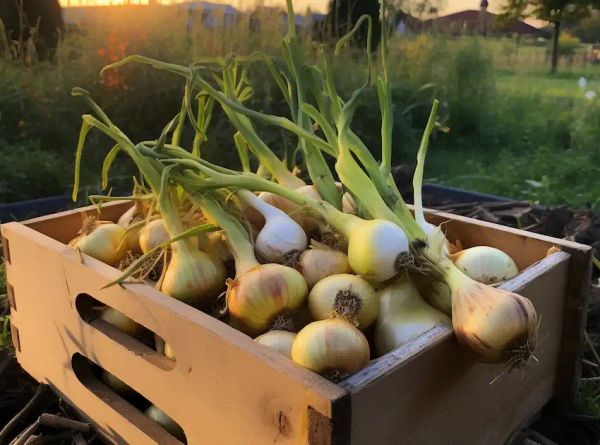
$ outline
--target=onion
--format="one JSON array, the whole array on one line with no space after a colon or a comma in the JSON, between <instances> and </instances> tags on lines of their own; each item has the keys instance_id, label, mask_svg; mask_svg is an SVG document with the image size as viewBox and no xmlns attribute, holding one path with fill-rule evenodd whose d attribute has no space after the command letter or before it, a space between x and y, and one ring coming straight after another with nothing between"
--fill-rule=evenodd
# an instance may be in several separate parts
<instances>
[{"instance_id":1,"label":"onion","mask_svg":"<svg viewBox=\"0 0 600 445\"><path fill-rule=\"evenodd\" d=\"M403 278L388 286L378 292L380 307L379 316L375 325L375 345L378 355L383 355L389 352L409 343L417 337L439 324L452 322L449 317L425 303L415 285L407 278Z\"/></svg>"},{"instance_id":2,"label":"onion","mask_svg":"<svg viewBox=\"0 0 600 445\"><path fill-rule=\"evenodd\" d=\"M336 381L341 380L365 367L369 363L370 351L367 339L360 331L347 321L339 319L328 319L311 323L302 329L297 335L292 346L292 359L297 363L302 366Z\"/></svg>"},{"instance_id":3,"label":"onion","mask_svg":"<svg viewBox=\"0 0 600 445\"><path fill-rule=\"evenodd\" d=\"M114 223L97 221L93 218L89 218L84 223L79 235L70 242L69 246L78 248L81 252L107 264L112 265L118 264L125 255L127 251L126 232L123 228Z\"/></svg>"},{"instance_id":4,"label":"onion","mask_svg":"<svg viewBox=\"0 0 600 445\"><path fill-rule=\"evenodd\" d=\"M141 229L139 235L139 241L140 247L143 253L147 253L159 245L168 241L170 237L165 226L163 219L158 219L150 222Z\"/></svg>"},{"instance_id":5,"label":"onion","mask_svg":"<svg viewBox=\"0 0 600 445\"><path fill-rule=\"evenodd\" d=\"M291 201L279 195L267 192L262 192L257 196L265 202L281 210L287 214L293 219L307 232L313 232L320 224L318 220L308 214L307 209L298 204ZM321 197L314 185L304 185L294 189L294 191L310 199L321 200Z\"/></svg>"},{"instance_id":6,"label":"onion","mask_svg":"<svg viewBox=\"0 0 600 445\"><path fill-rule=\"evenodd\" d=\"M239 329L251 335L258 335L271 329L289 327L291 320L291 314L300 308L306 299L308 288L302 275L294 269L280 264L259 264L255 256L254 248L244 227L232 217L212 198L191 193L190 198L202 208L204 212L224 230L234 257L236 274L235 279L230 281L227 290L227 306L232 323Z\"/></svg>"},{"instance_id":7,"label":"onion","mask_svg":"<svg viewBox=\"0 0 600 445\"><path fill-rule=\"evenodd\" d=\"M171 360L175 360L175 356L174 352L168 343L165 343L163 352L164 356Z\"/></svg>"},{"instance_id":8,"label":"onion","mask_svg":"<svg viewBox=\"0 0 600 445\"><path fill-rule=\"evenodd\" d=\"M228 310L233 319L240 323L242 330L248 333L260 333L269 330L275 323L279 323L278 316L285 317L296 310L304 303L308 290L304 279L300 273L289 267L277 264L256 265L256 266L244 272L230 284L227 295Z\"/></svg>"},{"instance_id":9,"label":"onion","mask_svg":"<svg viewBox=\"0 0 600 445\"><path fill-rule=\"evenodd\" d=\"M421 295L426 302L435 308L447 315L451 316L452 312L452 293L450 288L446 282L427 276L415 274L412 278Z\"/></svg>"},{"instance_id":10,"label":"onion","mask_svg":"<svg viewBox=\"0 0 600 445\"><path fill-rule=\"evenodd\" d=\"M268 347L290 358L291 358L291 350L293 342L297 334L288 331L280 330L272 330L254 339L258 343Z\"/></svg>"},{"instance_id":11,"label":"onion","mask_svg":"<svg viewBox=\"0 0 600 445\"><path fill-rule=\"evenodd\" d=\"M181 240L172 244L172 254L161 283L161 291L177 299L192 305L200 306L212 303L225 287L226 272L223 263L218 259L210 256L204 252L194 249L192 245L185 242L189 240Z\"/></svg>"},{"instance_id":12,"label":"onion","mask_svg":"<svg viewBox=\"0 0 600 445\"><path fill-rule=\"evenodd\" d=\"M165 413L161 410L155 405L151 405L145 412L145 415L153 420L161 426L168 432L177 439L182 442L186 444L186 437L184 432L180 426L171 418Z\"/></svg>"},{"instance_id":13,"label":"onion","mask_svg":"<svg viewBox=\"0 0 600 445\"><path fill-rule=\"evenodd\" d=\"M309 293L308 302L311 313L316 320L322 320L330 318L331 316L344 318L357 325L363 331L375 321L379 313L379 300L375 290L366 280L351 274L338 274L329 276L318 282Z\"/></svg>"},{"instance_id":14,"label":"onion","mask_svg":"<svg viewBox=\"0 0 600 445\"><path fill-rule=\"evenodd\" d=\"M219 259L224 262L228 262L233 260L233 256L227 242L226 236L223 231L217 231L215 232L201 233L198 237L200 249L210 255Z\"/></svg>"},{"instance_id":15,"label":"onion","mask_svg":"<svg viewBox=\"0 0 600 445\"><path fill-rule=\"evenodd\" d=\"M357 221L346 232L349 240L348 255L350 266L354 272L369 281L382 282L392 278L400 272L410 256L408 239L402 228L391 222L378 219L367 221L355 217Z\"/></svg>"},{"instance_id":16,"label":"onion","mask_svg":"<svg viewBox=\"0 0 600 445\"><path fill-rule=\"evenodd\" d=\"M301 272L305 279L309 288L311 288L319 281L328 276L336 274L351 273L347 255L339 251L327 248L313 248L303 252L300 257L296 265L297 270Z\"/></svg>"},{"instance_id":17,"label":"onion","mask_svg":"<svg viewBox=\"0 0 600 445\"><path fill-rule=\"evenodd\" d=\"M507 362L511 370L520 368L530 359L537 344L538 319L532 303L522 296L480 283L465 275L448 260L445 273L452 292L452 319L454 331L460 343L469 348L476 356L478 360L487 363L500 363Z\"/></svg>"},{"instance_id":18,"label":"onion","mask_svg":"<svg viewBox=\"0 0 600 445\"><path fill-rule=\"evenodd\" d=\"M507 254L496 248L485 246L478 246L463 250L453 255L452 258L456 266L464 273L471 278L479 282L487 284L495 284L512 278L518 274L518 269L514 261Z\"/></svg>"},{"instance_id":19,"label":"onion","mask_svg":"<svg viewBox=\"0 0 600 445\"><path fill-rule=\"evenodd\" d=\"M111 307L106 307L100 312L99 318L112 325L118 329L134 337L139 338L146 336L148 332L146 328L131 319L115 309Z\"/></svg>"},{"instance_id":20,"label":"onion","mask_svg":"<svg viewBox=\"0 0 600 445\"><path fill-rule=\"evenodd\" d=\"M265 202L252 193L246 190L239 190L238 195L247 205L252 207L261 213L265 219L265 223L263 227L256 238L255 247L258 256L268 262L283 263L289 262L293 257L307 248L307 238L303 228L285 213L279 209Z\"/></svg>"}]
</instances>

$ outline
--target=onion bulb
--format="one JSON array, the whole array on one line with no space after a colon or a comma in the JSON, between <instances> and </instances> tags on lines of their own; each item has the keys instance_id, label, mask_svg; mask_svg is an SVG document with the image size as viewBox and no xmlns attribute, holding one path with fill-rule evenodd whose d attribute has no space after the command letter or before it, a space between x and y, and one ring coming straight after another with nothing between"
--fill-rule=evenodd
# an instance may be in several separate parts
<instances>
[{"instance_id":1,"label":"onion bulb","mask_svg":"<svg viewBox=\"0 0 600 445\"><path fill-rule=\"evenodd\" d=\"M329 276L318 282L309 293L308 302L311 313L316 320L324 320L333 316L343 318L355 323L363 331L375 321L379 313L379 300L376 292L366 280L351 274L338 274Z\"/></svg>"},{"instance_id":2,"label":"onion bulb","mask_svg":"<svg viewBox=\"0 0 600 445\"><path fill-rule=\"evenodd\" d=\"M328 276L336 274L351 273L347 255L339 251L327 248L312 248L303 252L296 263L296 267L304 277L310 289L319 281Z\"/></svg>"},{"instance_id":3,"label":"onion bulb","mask_svg":"<svg viewBox=\"0 0 600 445\"><path fill-rule=\"evenodd\" d=\"M305 301L308 291L305 280L299 272L289 267L277 264L268 264L262 265L259 264L244 272L230 284L227 295L227 304L230 315L243 331L252 334L262 333L273 327L277 327L278 316L286 317L290 313L296 311Z\"/></svg>"},{"instance_id":4,"label":"onion bulb","mask_svg":"<svg viewBox=\"0 0 600 445\"><path fill-rule=\"evenodd\" d=\"M265 202L252 193L246 190L239 190L238 195L247 205L252 207L261 213L265 219L265 223L258 235L255 242L255 247L257 255L268 262L280 263L281 264L289 262L292 257L307 248L307 238L303 228L285 213L279 209Z\"/></svg>"},{"instance_id":5,"label":"onion bulb","mask_svg":"<svg viewBox=\"0 0 600 445\"><path fill-rule=\"evenodd\" d=\"M351 269L358 275L369 281L382 282L392 278L400 272L410 256L408 238L402 229L394 223L378 219L366 221L356 217L357 222L347 229L347 235L349 240L348 251L348 257Z\"/></svg>"},{"instance_id":6,"label":"onion bulb","mask_svg":"<svg viewBox=\"0 0 600 445\"><path fill-rule=\"evenodd\" d=\"M154 248L163 243L167 242L170 238L164 223L163 219L158 219L150 222L141 229L139 235L139 241L140 247L143 253L147 253Z\"/></svg>"},{"instance_id":7,"label":"onion bulb","mask_svg":"<svg viewBox=\"0 0 600 445\"><path fill-rule=\"evenodd\" d=\"M518 269L514 261L507 254L500 250L489 246L477 246L460 251L452 256L455 265L464 273L471 278L479 282L487 284L495 284L512 278L518 274Z\"/></svg>"},{"instance_id":8,"label":"onion bulb","mask_svg":"<svg viewBox=\"0 0 600 445\"><path fill-rule=\"evenodd\" d=\"M268 347L284 355L289 358L291 358L291 350L293 342L297 334L284 330L272 330L253 339L258 343Z\"/></svg>"},{"instance_id":9,"label":"onion bulb","mask_svg":"<svg viewBox=\"0 0 600 445\"><path fill-rule=\"evenodd\" d=\"M106 307L100 312L99 319L100 319L112 325L123 332L137 338L144 337L148 332L146 328L126 316L121 312L111 307Z\"/></svg>"},{"instance_id":10,"label":"onion bulb","mask_svg":"<svg viewBox=\"0 0 600 445\"><path fill-rule=\"evenodd\" d=\"M186 437L184 432L180 426L171 418L165 413L161 410L155 405L151 405L145 412L145 415L153 420L157 423L162 427L175 438L184 443L186 442Z\"/></svg>"},{"instance_id":11,"label":"onion bulb","mask_svg":"<svg viewBox=\"0 0 600 445\"><path fill-rule=\"evenodd\" d=\"M502 363L507 362L511 370L520 368L529 360L537 344L538 317L531 301L517 294L509 292L480 283L465 275L450 262L445 273L452 291L452 319L454 331L459 342L474 352L478 360L485 363Z\"/></svg>"},{"instance_id":12,"label":"onion bulb","mask_svg":"<svg viewBox=\"0 0 600 445\"><path fill-rule=\"evenodd\" d=\"M265 202L281 210L287 214L299 224L305 231L310 232L314 231L319 225L319 221L307 213L306 209L302 206L278 195L268 192L261 192L258 197ZM305 185L294 189L294 191L306 197L317 200L321 200L321 197L314 185Z\"/></svg>"},{"instance_id":13,"label":"onion bulb","mask_svg":"<svg viewBox=\"0 0 600 445\"><path fill-rule=\"evenodd\" d=\"M216 232L201 233L198 237L200 249L210 255L219 259L224 262L228 262L233 260L233 256L227 242L226 236L223 231L214 231Z\"/></svg>"},{"instance_id":14,"label":"onion bulb","mask_svg":"<svg viewBox=\"0 0 600 445\"><path fill-rule=\"evenodd\" d=\"M420 293L424 300L431 306L449 316L452 314L452 303L451 299L452 293L450 288L445 281L436 279L432 277L424 275L420 275L414 274L412 278Z\"/></svg>"},{"instance_id":15,"label":"onion bulb","mask_svg":"<svg viewBox=\"0 0 600 445\"><path fill-rule=\"evenodd\" d=\"M297 334L292 346L292 360L302 366L336 381L341 380L367 366L370 359L370 351L368 342L363 333L347 321L340 319L328 319L314 322L306 326Z\"/></svg>"},{"instance_id":16,"label":"onion bulb","mask_svg":"<svg viewBox=\"0 0 600 445\"><path fill-rule=\"evenodd\" d=\"M451 320L448 316L430 306L423 300L416 287L408 278L403 278L387 286L378 292L380 307L380 311L375 326L375 345L378 355L383 355L389 352L409 343L417 337L438 325L444 323L450 324Z\"/></svg>"},{"instance_id":17,"label":"onion bulb","mask_svg":"<svg viewBox=\"0 0 600 445\"><path fill-rule=\"evenodd\" d=\"M97 221L93 218L89 218L84 223L79 235L70 242L69 246L78 248L81 252L107 264L112 265L118 264L125 255L127 251L126 232L123 228L114 223Z\"/></svg>"},{"instance_id":18,"label":"onion bulb","mask_svg":"<svg viewBox=\"0 0 600 445\"><path fill-rule=\"evenodd\" d=\"M161 283L161 291L179 300L191 305L200 306L211 303L223 290L225 286L226 271L224 265L220 260L194 248L185 238L172 244L172 253Z\"/></svg>"},{"instance_id":19,"label":"onion bulb","mask_svg":"<svg viewBox=\"0 0 600 445\"><path fill-rule=\"evenodd\" d=\"M175 356L174 352L168 343L165 342L163 352L164 356L171 360L175 360Z\"/></svg>"}]
</instances>

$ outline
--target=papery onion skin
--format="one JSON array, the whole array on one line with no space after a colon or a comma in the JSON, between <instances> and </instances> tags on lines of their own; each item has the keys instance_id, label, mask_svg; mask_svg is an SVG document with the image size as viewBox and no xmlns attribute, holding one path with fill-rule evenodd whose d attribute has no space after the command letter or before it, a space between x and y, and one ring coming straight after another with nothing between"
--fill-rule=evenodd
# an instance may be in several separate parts
<instances>
[{"instance_id":1,"label":"papery onion skin","mask_svg":"<svg viewBox=\"0 0 600 445\"><path fill-rule=\"evenodd\" d=\"M167 242L170 238L162 219L158 219L150 222L140 230L139 239L140 247L143 253L147 253L154 248L163 243Z\"/></svg>"},{"instance_id":2,"label":"papery onion skin","mask_svg":"<svg viewBox=\"0 0 600 445\"><path fill-rule=\"evenodd\" d=\"M107 264L112 265L116 265L125 255L127 250L126 231L118 225L113 223L99 223L93 227L90 231L79 236L70 242L69 245L78 248L81 252Z\"/></svg>"},{"instance_id":3,"label":"papery onion skin","mask_svg":"<svg viewBox=\"0 0 600 445\"><path fill-rule=\"evenodd\" d=\"M350 273L351 271L347 255L342 252L330 249L313 248L305 251L301 255L296 267L303 275L310 290L317 282L330 275L339 274Z\"/></svg>"},{"instance_id":4,"label":"papery onion skin","mask_svg":"<svg viewBox=\"0 0 600 445\"><path fill-rule=\"evenodd\" d=\"M368 281L383 282L396 276L402 268L403 261L410 255L408 238L402 229L394 223L383 220L371 220L357 223L349 236L348 257L350 266L355 273Z\"/></svg>"},{"instance_id":5,"label":"papery onion skin","mask_svg":"<svg viewBox=\"0 0 600 445\"><path fill-rule=\"evenodd\" d=\"M298 333L292 347L292 359L301 366L323 375L338 375L342 378L362 369L368 365L370 358L370 351L368 342L364 334L347 321L339 319L329 319L314 322L309 324Z\"/></svg>"},{"instance_id":6,"label":"papery onion skin","mask_svg":"<svg viewBox=\"0 0 600 445\"><path fill-rule=\"evenodd\" d=\"M134 253L141 253L141 248L139 242L139 234L142 228L141 225L134 228L129 227L135 223L143 219L138 215L138 205L134 205L124 213L119 219L117 224L122 227L126 230L126 236L127 248Z\"/></svg>"},{"instance_id":7,"label":"papery onion skin","mask_svg":"<svg viewBox=\"0 0 600 445\"><path fill-rule=\"evenodd\" d=\"M171 418L165 413L161 410L155 405L151 405L145 412L145 415L152 419L178 440L184 443L186 442L186 437L184 432L178 424Z\"/></svg>"},{"instance_id":8,"label":"papery onion skin","mask_svg":"<svg viewBox=\"0 0 600 445\"><path fill-rule=\"evenodd\" d=\"M537 335L538 321L535 309L531 301L517 294L501 290L475 281L467 277L460 288L455 289L452 298L453 326L458 341L472 351L476 356L477 360L486 363L501 363L508 362L512 369L518 368L528 361L537 344Z\"/></svg>"},{"instance_id":9,"label":"papery onion skin","mask_svg":"<svg viewBox=\"0 0 600 445\"><path fill-rule=\"evenodd\" d=\"M199 250L190 249L180 252L174 249L162 281L161 290L172 297L194 306L202 306L212 303L225 287L226 270L222 262Z\"/></svg>"},{"instance_id":10,"label":"papery onion skin","mask_svg":"<svg viewBox=\"0 0 600 445\"><path fill-rule=\"evenodd\" d=\"M296 334L292 332L281 330L272 330L253 339L258 343L268 347L282 354L291 359L291 350Z\"/></svg>"},{"instance_id":11,"label":"papery onion skin","mask_svg":"<svg viewBox=\"0 0 600 445\"><path fill-rule=\"evenodd\" d=\"M446 315L430 306L423 300L416 287L410 280L405 278L389 285L377 293L380 298L380 311L375 326L375 345L378 355L383 355L409 343L419 336L440 324L451 324L451 319Z\"/></svg>"},{"instance_id":12,"label":"papery onion skin","mask_svg":"<svg viewBox=\"0 0 600 445\"><path fill-rule=\"evenodd\" d=\"M334 316L348 318L350 322L356 322L358 328L363 330L369 327L375 320L379 313L379 299L375 289L365 280L352 274L335 274L327 277L317 283L309 293L308 302L311 313L316 320L324 320ZM345 300L347 305L342 309L349 312L336 311L336 307ZM351 315L350 310L357 311Z\"/></svg>"},{"instance_id":13,"label":"papery onion skin","mask_svg":"<svg viewBox=\"0 0 600 445\"><path fill-rule=\"evenodd\" d=\"M518 269L514 261L507 254L500 250L489 246L478 246L466 249L452 255L452 258L457 268L471 278L479 282L486 284L496 284L512 278L518 274Z\"/></svg>"},{"instance_id":14,"label":"papery onion skin","mask_svg":"<svg viewBox=\"0 0 600 445\"><path fill-rule=\"evenodd\" d=\"M276 317L297 310L304 302L308 293L306 282L299 272L289 267L277 264L257 265L236 278L230 286L227 294L228 310L236 325L241 327L247 334L258 334L263 333L270 329Z\"/></svg>"}]
</instances>

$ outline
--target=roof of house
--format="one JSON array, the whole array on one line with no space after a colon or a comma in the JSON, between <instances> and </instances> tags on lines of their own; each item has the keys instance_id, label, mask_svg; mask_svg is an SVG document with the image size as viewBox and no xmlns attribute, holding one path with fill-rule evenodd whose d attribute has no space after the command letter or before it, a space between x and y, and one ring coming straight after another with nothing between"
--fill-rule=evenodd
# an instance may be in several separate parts
<instances>
[{"instance_id":1,"label":"roof of house","mask_svg":"<svg viewBox=\"0 0 600 445\"><path fill-rule=\"evenodd\" d=\"M479 10L465 10L425 21L426 25L430 26L435 23L435 27L451 27L456 24L477 26L481 18L481 14L485 14L489 29L493 30L495 29L510 33L527 34L535 34L540 32L539 29L521 20L517 20L503 23L499 19L499 15L491 13L487 11L483 12Z\"/></svg>"}]
</instances>

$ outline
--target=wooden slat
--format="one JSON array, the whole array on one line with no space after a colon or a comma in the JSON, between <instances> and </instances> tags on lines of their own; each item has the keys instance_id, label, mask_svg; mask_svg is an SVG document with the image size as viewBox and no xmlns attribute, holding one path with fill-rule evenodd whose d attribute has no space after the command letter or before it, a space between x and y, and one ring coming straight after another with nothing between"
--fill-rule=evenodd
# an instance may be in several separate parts
<instances>
[{"instance_id":1,"label":"wooden slat","mask_svg":"<svg viewBox=\"0 0 600 445\"><path fill-rule=\"evenodd\" d=\"M570 410L576 402L578 394L584 348L584 335L586 326L591 286L592 263L591 258L592 252L591 247L578 245L574 247L563 244L562 248L572 256L569 267L567 291L562 322L562 335L555 390L557 406L561 409Z\"/></svg>"},{"instance_id":2,"label":"wooden slat","mask_svg":"<svg viewBox=\"0 0 600 445\"><path fill-rule=\"evenodd\" d=\"M562 332L561 327L570 255L559 251L536 264L503 286L508 290L517 291L532 300L541 319L540 332L541 343L536 355L540 363L531 363L521 372L501 376L503 367L475 363L458 345L449 326L438 326L414 342L379 359L368 368L342 382L341 386L351 392L352 404L352 445L380 444L502 444L523 421L537 412L553 395Z\"/></svg>"},{"instance_id":3,"label":"wooden slat","mask_svg":"<svg viewBox=\"0 0 600 445\"><path fill-rule=\"evenodd\" d=\"M13 223L2 226L2 234L10 241L12 260L6 271L15 291L17 310L12 312L14 325L18 329L21 351L16 355L21 365L36 379L53 385L97 424L104 435L114 442L142 444L162 442L140 425L129 422L106 398L92 392L74 375L70 360L74 353L80 353L116 376L164 410L182 426L190 444L249 444L264 443L295 444L308 442L309 406L327 418L344 417L335 411L338 402L346 396L346 391L315 374L296 365L286 358L254 342L250 338L217 320L143 284L134 284L98 290L119 275L119 271L86 256L83 265L76 251L23 225ZM166 370L144 357L145 349L135 347L135 342L123 342L83 321L75 309L76 297L83 292L113 307L164 338L174 349L177 359L174 369ZM323 436L319 445L335 444L335 436Z\"/></svg>"}]
</instances>

